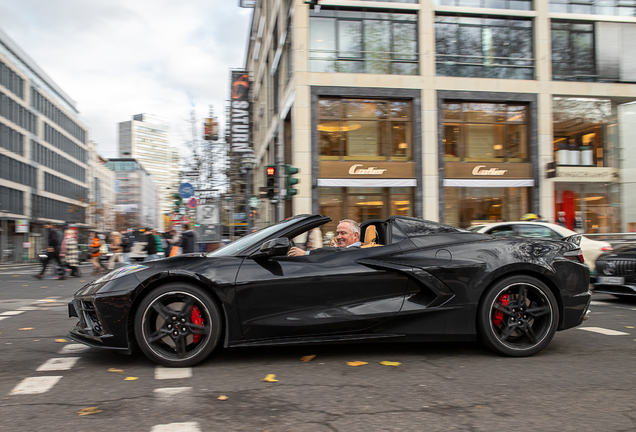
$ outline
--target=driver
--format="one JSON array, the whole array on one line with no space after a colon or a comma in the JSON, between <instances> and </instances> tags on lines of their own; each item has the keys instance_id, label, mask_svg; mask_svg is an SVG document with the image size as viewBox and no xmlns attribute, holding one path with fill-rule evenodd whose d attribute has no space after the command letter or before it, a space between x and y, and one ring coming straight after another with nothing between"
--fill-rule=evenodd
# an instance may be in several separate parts
<instances>
[{"instance_id":1,"label":"driver","mask_svg":"<svg viewBox=\"0 0 636 432\"><path fill-rule=\"evenodd\" d=\"M312 254L343 251L349 249L353 249L360 248L361 244L360 239L360 226L357 222L350 219L346 219L341 221L340 221L336 231L337 247L328 247L309 251L305 251L297 247L291 247L287 255L288 256L302 256Z\"/></svg>"}]
</instances>

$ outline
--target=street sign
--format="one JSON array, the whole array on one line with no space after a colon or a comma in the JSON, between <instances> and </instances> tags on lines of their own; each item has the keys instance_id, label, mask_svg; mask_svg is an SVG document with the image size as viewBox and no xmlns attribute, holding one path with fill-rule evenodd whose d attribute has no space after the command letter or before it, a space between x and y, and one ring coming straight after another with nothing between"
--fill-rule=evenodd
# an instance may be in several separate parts
<instances>
[{"instance_id":1,"label":"street sign","mask_svg":"<svg viewBox=\"0 0 636 432\"><path fill-rule=\"evenodd\" d=\"M16 220L15 227L15 232L18 233L28 233L29 231L29 221L27 220Z\"/></svg>"},{"instance_id":2,"label":"street sign","mask_svg":"<svg viewBox=\"0 0 636 432\"><path fill-rule=\"evenodd\" d=\"M209 204L199 204L196 209L196 222L202 225L206 224L209 225L219 224L220 222L219 208L215 205Z\"/></svg>"},{"instance_id":3,"label":"street sign","mask_svg":"<svg viewBox=\"0 0 636 432\"><path fill-rule=\"evenodd\" d=\"M196 208L199 203L199 199L195 198L196 197L192 197L188 199L187 206L192 209Z\"/></svg>"},{"instance_id":4,"label":"street sign","mask_svg":"<svg viewBox=\"0 0 636 432\"><path fill-rule=\"evenodd\" d=\"M260 205L260 199L258 198L259 197L253 196L249 198L248 203L251 208L258 208Z\"/></svg>"},{"instance_id":5,"label":"street sign","mask_svg":"<svg viewBox=\"0 0 636 432\"><path fill-rule=\"evenodd\" d=\"M192 197L194 193L194 188L191 184L186 182L181 184L178 191L179 196L180 196L185 199Z\"/></svg>"}]
</instances>

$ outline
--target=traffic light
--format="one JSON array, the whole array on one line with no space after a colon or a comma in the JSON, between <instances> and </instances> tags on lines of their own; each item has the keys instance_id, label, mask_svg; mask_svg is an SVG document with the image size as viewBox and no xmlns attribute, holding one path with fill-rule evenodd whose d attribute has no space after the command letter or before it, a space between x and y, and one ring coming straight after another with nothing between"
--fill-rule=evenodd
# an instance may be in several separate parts
<instances>
[{"instance_id":1,"label":"traffic light","mask_svg":"<svg viewBox=\"0 0 636 432\"><path fill-rule=\"evenodd\" d=\"M267 165L266 168L266 194L267 198L272 199L275 197L275 193L277 173L277 167L274 165Z\"/></svg>"},{"instance_id":2,"label":"traffic light","mask_svg":"<svg viewBox=\"0 0 636 432\"><path fill-rule=\"evenodd\" d=\"M299 192L293 186L299 183L299 179L291 177L298 173L299 169L295 167L288 165L283 165L284 169L286 194L284 199L289 200Z\"/></svg>"}]
</instances>

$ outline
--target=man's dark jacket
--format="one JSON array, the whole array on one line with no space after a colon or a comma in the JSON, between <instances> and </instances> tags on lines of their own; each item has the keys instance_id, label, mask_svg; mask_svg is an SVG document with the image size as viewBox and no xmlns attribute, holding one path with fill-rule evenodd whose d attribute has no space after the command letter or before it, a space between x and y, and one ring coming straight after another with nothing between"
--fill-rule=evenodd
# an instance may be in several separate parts
<instances>
[{"instance_id":1,"label":"man's dark jacket","mask_svg":"<svg viewBox=\"0 0 636 432\"><path fill-rule=\"evenodd\" d=\"M195 244L195 240L196 236L194 231L188 230L183 233L181 237L181 241L182 253L185 254L190 253L194 253Z\"/></svg>"},{"instance_id":2,"label":"man's dark jacket","mask_svg":"<svg viewBox=\"0 0 636 432\"><path fill-rule=\"evenodd\" d=\"M155 238L153 234L150 233L145 236L146 238L147 244L145 248L144 247L144 251L147 251L148 255L156 255L157 253L157 246Z\"/></svg>"},{"instance_id":3,"label":"man's dark jacket","mask_svg":"<svg viewBox=\"0 0 636 432\"><path fill-rule=\"evenodd\" d=\"M129 232L127 232L122 235L122 241L123 253L130 253L132 246L134 243L135 239L133 234Z\"/></svg>"},{"instance_id":4,"label":"man's dark jacket","mask_svg":"<svg viewBox=\"0 0 636 432\"><path fill-rule=\"evenodd\" d=\"M58 233L55 229L52 228L48 230L48 247L53 248L56 254L60 252L60 245Z\"/></svg>"}]
</instances>

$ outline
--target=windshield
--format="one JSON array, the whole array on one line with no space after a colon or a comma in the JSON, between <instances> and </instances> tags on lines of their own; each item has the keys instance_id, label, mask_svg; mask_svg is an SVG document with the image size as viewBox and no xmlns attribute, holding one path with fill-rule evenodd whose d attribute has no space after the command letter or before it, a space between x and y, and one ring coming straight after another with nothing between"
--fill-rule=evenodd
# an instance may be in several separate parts
<instances>
[{"instance_id":1,"label":"windshield","mask_svg":"<svg viewBox=\"0 0 636 432\"><path fill-rule=\"evenodd\" d=\"M479 230L485 226L486 225L474 225L468 228L467 229L467 230L475 232L479 231Z\"/></svg>"},{"instance_id":2,"label":"windshield","mask_svg":"<svg viewBox=\"0 0 636 432\"><path fill-rule=\"evenodd\" d=\"M243 250L250 247L254 244L263 242L263 241L274 233L286 227L297 223L299 219L298 217L294 217L262 229L243 237L235 241L220 249L214 251L207 254L208 257L217 256L233 256L238 254Z\"/></svg>"}]
</instances>

